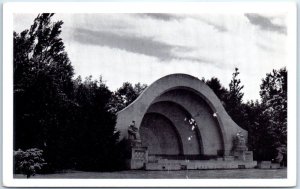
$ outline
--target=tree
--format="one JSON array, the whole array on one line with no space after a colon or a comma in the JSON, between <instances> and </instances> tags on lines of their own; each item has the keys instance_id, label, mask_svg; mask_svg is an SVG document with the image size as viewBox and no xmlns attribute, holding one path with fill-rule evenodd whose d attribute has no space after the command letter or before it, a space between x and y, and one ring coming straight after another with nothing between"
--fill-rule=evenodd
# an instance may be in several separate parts
<instances>
[{"instance_id":1,"label":"tree","mask_svg":"<svg viewBox=\"0 0 300 189\"><path fill-rule=\"evenodd\" d=\"M224 88L221 84L219 79L215 77L213 77L209 80L206 80L206 82L204 78L201 80L206 83L214 92L220 100L221 101L224 106L225 104L228 93L228 91L225 87Z\"/></svg>"},{"instance_id":2,"label":"tree","mask_svg":"<svg viewBox=\"0 0 300 189\"><path fill-rule=\"evenodd\" d=\"M254 159L259 160L270 160L274 151L272 148L273 141L269 131L268 128L268 117L263 116L264 107L257 101L250 101L245 104L243 104L243 108L245 123L246 126L248 131L248 145L249 149L254 152L253 153Z\"/></svg>"},{"instance_id":3,"label":"tree","mask_svg":"<svg viewBox=\"0 0 300 189\"><path fill-rule=\"evenodd\" d=\"M145 84L141 84L139 81L138 83L134 85L134 90L137 95L137 98L147 87L147 85Z\"/></svg>"},{"instance_id":4,"label":"tree","mask_svg":"<svg viewBox=\"0 0 300 189\"><path fill-rule=\"evenodd\" d=\"M102 80L102 77L98 80L93 80L91 76L86 78L84 82L82 82L80 77L75 80L75 98L78 105L76 127L74 133L76 137L76 150L73 155L75 159L76 168L83 170L95 171L116 169L116 147L119 134L115 129L116 115L109 111L109 107L108 105L112 96L112 92L108 88Z\"/></svg>"},{"instance_id":5,"label":"tree","mask_svg":"<svg viewBox=\"0 0 300 189\"><path fill-rule=\"evenodd\" d=\"M245 118L244 120L245 114L244 109L245 105L242 99L244 94L242 93L243 85L241 85L241 80L237 78L240 73L239 74L238 68L235 68L235 72L231 75L233 76L231 81L229 84L229 90L222 86L218 78L213 77L209 80L204 80L206 79L202 78L202 81L206 83L214 92L218 97L229 115L238 125L245 129L247 129L247 124Z\"/></svg>"},{"instance_id":6,"label":"tree","mask_svg":"<svg viewBox=\"0 0 300 189\"><path fill-rule=\"evenodd\" d=\"M273 141L272 149L278 151L281 149L286 149L280 151L286 151L287 147L287 72L286 68L283 68L279 70L273 70L273 72L267 74L265 79L262 80L260 95L262 100L262 105L264 109L263 114L264 117L268 118L267 127L268 131L272 137L272 143Z\"/></svg>"},{"instance_id":7,"label":"tree","mask_svg":"<svg viewBox=\"0 0 300 189\"><path fill-rule=\"evenodd\" d=\"M24 85L28 84L25 79L33 79L29 77L38 77L44 73L52 76L52 78L57 85L63 89L68 89L72 86L73 68L67 54L64 50L64 45L60 36L61 31L62 21L55 22L51 22L51 17L55 14L40 14L34 21L34 23L29 30L24 31L19 34L14 31L14 86L16 90L17 90Z\"/></svg>"},{"instance_id":8,"label":"tree","mask_svg":"<svg viewBox=\"0 0 300 189\"><path fill-rule=\"evenodd\" d=\"M248 135L249 136L248 140L249 148L253 151L255 159L260 160L271 160L282 159L279 161L286 161L287 132L287 72L285 68L278 70L273 70L273 73L268 73L262 81L260 94L261 98L261 103L257 102L249 102L244 106L245 116L245 120L247 121ZM280 155L283 158L279 158Z\"/></svg>"},{"instance_id":9,"label":"tree","mask_svg":"<svg viewBox=\"0 0 300 189\"><path fill-rule=\"evenodd\" d=\"M15 172L25 174L29 179L32 175L33 177L38 171L42 169L42 167L46 164L44 159L43 158L43 151L39 149L35 148L31 149L29 149L25 151L23 151L20 149L16 151L14 151L14 162Z\"/></svg>"},{"instance_id":10,"label":"tree","mask_svg":"<svg viewBox=\"0 0 300 189\"><path fill-rule=\"evenodd\" d=\"M73 90L73 83L72 78L74 73L73 68L66 52L62 39L60 38L62 21L52 22L51 18L54 14L39 14L35 19L30 29L18 33L14 32L14 60L13 58L14 73L14 148L17 149L39 148L44 150L44 154L49 166L61 166L68 162L59 161L66 158L69 149L66 138L70 137L67 131L72 122L74 103L72 100Z\"/></svg>"},{"instance_id":11,"label":"tree","mask_svg":"<svg viewBox=\"0 0 300 189\"><path fill-rule=\"evenodd\" d=\"M116 113L121 110L123 109L135 100L143 91L147 86L146 84L142 84L138 83L133 87L132 83L126 82L124 83L123 83L122 87L116 90L113 95L110 105L110 111Z\"/></svg>"},{"instance_id":12,"label":"tree","mask_svg":"<svg viewBox=\"0 0 300 189\"><path fill-rule=\"evenodd\" d=\"M115 131L115 127L116 115L109 111L109 102L111 101L112 93L105 84L100 76L99 80L93 80L91 76L82 81L80 77L75 80L72 79L73 75L73 68L67 54L62 40L60 37L62 21L52 22L51 18L54 14L39 14L30 29L24 31L19 34L14 31L14 140L14 149L20 149L38 148L43 150L43 156L47 162L46 171L54 171L64 169L75 168L83 170L110 170L116 168L115 157L118 157L116 143L119 133ZM136 89L140 91L142 87Z\"/></svg>"},{"instance_id":13,"label":"tree","mask_svg":"<svg viewBox=\"0 0 300 189\"><path fill-rule=\"evenodd\" d=\"M233 76L231 81L229 85L229 92L227 93L227 97L225 103L225 108L227 111L227 112L236 123L243 128L247 130L245 121L244 117L243 102L242 98L243 98L244 93L242 93L242 89L245 87L242 85L241 84L241 80L237 78L240 73L238 70L238 68L235 68L235 72L231 75Z\"/></svg>"}]
</instances>

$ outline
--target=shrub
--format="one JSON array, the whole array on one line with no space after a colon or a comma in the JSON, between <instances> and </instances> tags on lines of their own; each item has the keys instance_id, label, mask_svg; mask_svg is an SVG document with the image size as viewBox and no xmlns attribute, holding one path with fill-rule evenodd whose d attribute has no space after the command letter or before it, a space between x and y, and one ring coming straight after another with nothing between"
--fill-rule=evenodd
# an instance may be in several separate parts
<instances>
[{"instance_id":1,"label":"shrub","mask_svg":"<svg viewBox=\"0 0 300 189\"><path fill-rule=\"evenodd\" d=\"M15 173L20 173L26 175L27 177L28 178L35 175L37 172L37 171L41 170L44 165L46 164L44 159L42 158L43 154L43 150L41 150L36 148L32 148L25 151L23 151L20 149L16 151L14 151L14 167Z\"/></svg>"}]
</instances>

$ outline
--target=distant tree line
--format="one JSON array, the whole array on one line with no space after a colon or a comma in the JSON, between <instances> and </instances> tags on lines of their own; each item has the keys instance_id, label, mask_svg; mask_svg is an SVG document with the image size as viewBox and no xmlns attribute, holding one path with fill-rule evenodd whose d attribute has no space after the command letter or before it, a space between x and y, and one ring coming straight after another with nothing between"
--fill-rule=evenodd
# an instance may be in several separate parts
<instances>
[{"instance_id":1,"label":"distant tree line","mask_svg":"<svg viewBox=\"0 0 300 189\"><path fill-rule=\"evenodd\" d=\"M14 149L17 154L24 154L15 159L15 172L19 171L18 162L29 162L22 157L29 157L25 154L38 155L38 159L43 158L43 170L40 165L38 171L51 172L66 169L74 169L91 171L120 170L124 162L123 144L118 142L119 132L115 130L116 113L127 106L137 98L147 86L139 83L133 84L126 82L114 92L110 91L100 75L98 79L88 77L83 80L80 76L74 79L74 70L66 52L64 44L60 36L63 21L51 22L52 14L39 14L30 28L19 33L13 32L14 54L13 62L14 82ZM222 102L229 114L237 124L249 131L249 148L254 151L255 158L261 160L268 160L276 158L278 147L286 151L287 119L287 72L284 68L279 70L274 70L262 80L260 95L261 101L251 101L244 103L242 99L243 95L241 82L238 78L239 73L237 68L227 90L216 77L203 81L210 86Z\"/></svg>"}]
</instances>

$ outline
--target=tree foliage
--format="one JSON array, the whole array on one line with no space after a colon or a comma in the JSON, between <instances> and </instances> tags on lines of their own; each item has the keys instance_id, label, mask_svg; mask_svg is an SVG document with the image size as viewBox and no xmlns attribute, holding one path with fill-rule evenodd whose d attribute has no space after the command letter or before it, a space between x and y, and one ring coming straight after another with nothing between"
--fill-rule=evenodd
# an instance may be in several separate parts
<instances>
[{"instance_id":1,"label":"tree foliage","mask_svg":"<svg viewBox=\"0 0 300 189\"><path fill-rule=\"evenodd\" d=\"M55 22L51 22L51 18L54 14L39 14L30 29L19 33L14 32L14 59L13 63L14 67L14 125L15 135L14 148L17 149L39 148L44 150L45 157L51 166L55 166L58 161L56 155L50 155L56 153L61 154L60 158L64 158L68 150L66 142L64 142L68 137L67 129L71 124L73 112L71 111L74 106L72 99L73 87L73 83L72 79L74 72L60 36L61 32L62 21Z\"/></svg>"},{"instance_id":2,"label":"tree foliage","mask_svg":"<svg viewBox=\"0 0 300 189\"><path fill-rule=\"evenodd\" d=\"M221 101L223 105L226 105L227 97L229 92L226 88L222 86L219 79L215 77L213 77L209 80L206 80L206 82L204 78L201 80L204 81L214 92Z\"/></svg>"},{"instance_id":3,"label":"tree foliage","mask_svg":"<svg viewBox=\"0 0 300 189\"><path fill-rule=\"evenodd\" d=\"M22 149L37 148L42 149L47 165L46 170L52 171L69 168L90 169L96 169L100 170L109 167L114 163L112 158L109 161L103 161L111 158L111 152L115 149L115 145L118 135L115 131L115 115L108 111L108 104L112 94L102 80L92 82L92 78L88 78L83 82L73 79L74 71L65 49L64 44L60 36L61 32L62 21L52 22L51 19L54 14L39 14L29 29L19 33L14 32L14 133L14 149ZM89 160L88 156L95 157ZM101 162L106 162L105 166Z\"/></svg>"},{"instance_id":4,"label":"tree foliage","mask_svg":"<svg viewBox=\"0 0 300 189\"><path fill-rule=\"evenodd\" d=\"M287 70L283 68L279 70L275 70L271 73L266 74L266 77L262 81L260 93L261 98L261 102L255 101L257 102L250 101L243 105L244 119L246 123L248 131L248 143L249 147L254 153L254 158L258 160L276 160L279 154L285 157L283 161L286 161L287 133Z\"/></svg>"},{"instance_id":5,"label":"tree foliage","mask_svg":"<svg viewBox=\"0 0 300 189\"><path fill-rule=\"evenodd\" d=\"M284 148L286 149L287 145L287 72L286 68L283 68L279 70L273 70L273 72L267 74L265 79L262 80L260 95L261 95L263 109L262 116L267 117L267 128L271 136L273 143L271 148L276 150Z\"/></svg>"},{"instance_id":6,"label":"tree foliage","mask_svg":"<svg viewBox=\"0 0 300 189\"><path fill-rule=\"evenodd\" d=\"M245 122L244 116L245 116L243 100L244 92L243 94L242 90L244 87L245 86L241 85L241 81L238 77L240 73L238 69L239 68L235 68L235 72L232 75L232 79L230 83L229 84L229 90L227 94L227 98L225 100L225 108L227 112L236 123L243 128L247 130L247 125Z\"/></svg>"},{"instance_id":7,"label":"tree foliage","mask_svg":"<svg viewBox=\"0 0 300 189\"><path fill-rule=\"evenodd\" d=\"M121 87L114 92L110 106L111 107L110 111L117 113L119 111L123 109L135 100L143 91L147 86L148 85L144 84L138 83L133 86L131 83L127 82L123 83L122 87Z\"/></svg>"},{"instance_id":8,"label":"tree foliage","mask_svg":"<svg viewBox=\"0 0 300 189\"><path fill-rule=\"evenodd\" d=\"M44 165L46 164L44 159L43 158L43 151L39 149L35 148L33 148L25 151L23 151L20 149L16 151L14 151L14 161L15 173L19 173L24 174L29 178L32 176L34 176L37 172L41 170Z\"/></svg>"},{"instance_id":9,"label":"tree foliage","mask_svg":"<svg viewBox=\"0 0 300 189\"><path fill-rule=\"evenodd\" d=\"M92 76L88 77L82 82L80 78L75 80L75 99L78 104L77 119L76 123L77 127L76 141L77 151L73 154L76 160L76 165L79 169L90 170L109 170L114 166L113 164L116 153L115 148L117 141L119 137L119 133L115 129L116 117L114 113L108 111L109 109L108 103L109 104L112 94L112 93L101 79L101 76L99 80L92 80Z\"/></svg>"},{"instance_id":10,"label":"tree foliage","mask_svg":"<svg viewBox=\"0 0 300 189\"><path fill-rule=\"evenodd\" d=\"M69 89L72 85L73 68L67 54L63 43L60 37L61 31L62 21L54 22L50 20L53 14L39 14L29 30L25 30L19 34L14 31L14 82L15 90L22 90L23 85L30 84L29 80L42 78L47 76L50 77L54 85L63 91Z\"/></svg>"},{"instance_id":11,"label":"tree foliage","mask_svg":"<svg viewBox=\"0 0 300 189\"><path fill-rule=\"evenodd\" d=\"M249 101L245 103L243 101L243 95L241 81L238 77L240 73L237 68L236 68L229 86L229 90L222 86L217 78L212 78L209 80L202 79L215 93L219 98L230 116L237 124L248 131L248 148L254 152L254 159L259 160L271 160L280 159L279 156L283 155L283 161L286 161L287 141L287 71L285 67L279 70L273 70L272 73L268 73L262 81L260 93L261 99L260 101Z\"/></svg>"}]
</instances>

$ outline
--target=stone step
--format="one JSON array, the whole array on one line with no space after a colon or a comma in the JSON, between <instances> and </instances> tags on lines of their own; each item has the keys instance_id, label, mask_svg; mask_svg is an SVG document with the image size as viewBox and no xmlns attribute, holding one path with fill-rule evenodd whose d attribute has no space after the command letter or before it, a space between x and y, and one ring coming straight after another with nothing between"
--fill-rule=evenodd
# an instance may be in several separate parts
<instances>
[{"instance_id":1,"label":"stone step","mask_svg":"<svg viewBox=\"0 0 300 189\"><path fill-rule=\"evenodd\" d=\"M184 161L180 161L182 162L171 160L167 161L165 160L164 162L152 163L146 163L146 165L145 169L148 170L182 170L189 169L187 170L206 169L233 169L254 168L258 165L256 161L249 162L241 161L218 161L214 160L200 161L188 161L190 162Z\"/></svg>"}]
</instances>

